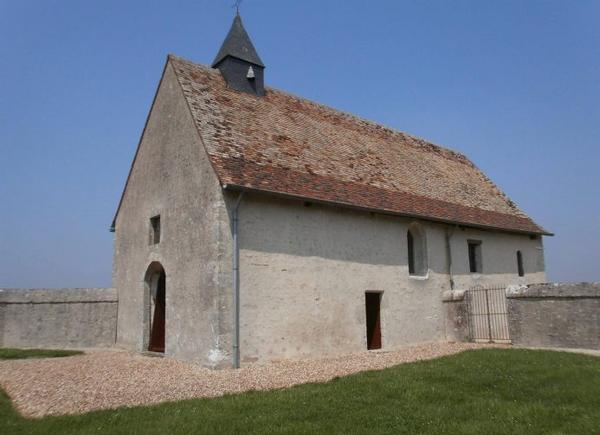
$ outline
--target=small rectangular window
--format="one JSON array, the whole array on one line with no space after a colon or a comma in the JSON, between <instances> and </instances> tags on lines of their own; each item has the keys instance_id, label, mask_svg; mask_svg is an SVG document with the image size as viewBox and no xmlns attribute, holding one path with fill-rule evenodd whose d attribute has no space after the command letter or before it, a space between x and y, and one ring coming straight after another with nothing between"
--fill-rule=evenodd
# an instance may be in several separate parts
<instances>
[{"instance_id":1,"label":"small rectangular window","mask_svg":"<svg viewBox=\"0 0 600 435\"><path fill-rule=\"evenodd\" d=\"M150 244L157 244L160 242L161 234L161 228L160 215L159 215L152 217L150 220Z\"/></svg>"},{"instance_id":2,"label":"small rectangular window","mask_svg":"<svg viewBox=\"0 0 600 435\"><path fill-rule=\"evenodd\" d=\"M468 246L469 268L471 273L482 273L481 248L481 241L470 240L468 242Z\"/></svg>"}]
</instances>

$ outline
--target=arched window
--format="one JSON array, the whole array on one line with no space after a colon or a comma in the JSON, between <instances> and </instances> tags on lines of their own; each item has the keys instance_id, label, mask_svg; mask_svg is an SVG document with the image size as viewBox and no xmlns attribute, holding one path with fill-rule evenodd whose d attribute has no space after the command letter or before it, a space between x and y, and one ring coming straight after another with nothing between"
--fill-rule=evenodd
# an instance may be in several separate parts
<instances>
[{"instance_id":1,"label":"arched window","mask_svg":"<svg viewBox=\"0 0 600 435\"><path fill-rule=\"evenodd\" d=\"M517 251L517 259L518 275L522 277L523 275L524 277L524 270L523 259L521 251Z\"/></svg>"},{"instance_id":2,"label":"arched window","mask_svg":"<svg viewBox=\"0 0 600 435\"><path fill-rule=\"evenodd\" d=\"M424 231L420 225L416 224L411 224L407 232L408 267L410 275L421 276L427 275L427 262L426 243Z\"/></svg>"}]
</instances>

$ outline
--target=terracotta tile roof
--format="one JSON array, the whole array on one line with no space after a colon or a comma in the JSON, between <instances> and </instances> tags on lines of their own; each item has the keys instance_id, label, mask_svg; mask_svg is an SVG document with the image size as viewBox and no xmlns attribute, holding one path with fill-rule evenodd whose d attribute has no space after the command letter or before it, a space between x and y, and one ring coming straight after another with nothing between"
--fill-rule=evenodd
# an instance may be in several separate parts
<instances>
[{"instance_id":1,"label":"terracotta tile roof","mask_svg":"<svg viewBox=\"0 0 600 435\"><path fill-rule=\"evenodd\" d=\"M228 89L219 71L173 56L169 56L207 152L222 185L243 188L373 210L471 226L539 234L549 234L529 218L470 161L462 154L434 145L423 140L283 92L270 88L263 98Z\"/></svg>"}]
</instances>

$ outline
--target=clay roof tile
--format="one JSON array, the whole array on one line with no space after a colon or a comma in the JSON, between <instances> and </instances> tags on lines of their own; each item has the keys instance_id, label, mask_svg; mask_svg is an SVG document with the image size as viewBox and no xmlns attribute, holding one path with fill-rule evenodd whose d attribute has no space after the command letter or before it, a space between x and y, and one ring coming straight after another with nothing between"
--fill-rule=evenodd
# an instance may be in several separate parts
<instances>
[{"instance_id":1,"label":"clay roof tile","mask_svg":"<svg viewBox=\"0 0 600 435\"><path fill-rule=\"evenodd\" d=\"M435 145L424 140L269 87L265 96L260 97L228 89L219 71L170 55L169 60L175 71L200 135L221 183L225 185L330 203L463 225L537 234L549 234L522 211L463 154Z\"/></svg>"}]
</instances>

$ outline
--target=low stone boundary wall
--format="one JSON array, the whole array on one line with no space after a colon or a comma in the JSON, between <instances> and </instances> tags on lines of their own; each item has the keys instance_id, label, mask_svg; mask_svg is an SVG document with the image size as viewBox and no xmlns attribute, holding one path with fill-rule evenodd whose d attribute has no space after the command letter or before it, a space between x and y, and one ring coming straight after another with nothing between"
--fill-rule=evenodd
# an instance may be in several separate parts
<instances>
[{"instance_id":1,"label":"low stone boundary wall","mask_svg":"<svg viewBox=\"0 0 600 435\"><path fill-rule=\"evenodd\" d=\"M517 345L539 347L554 347L600 349L600 283L576 283L572 284L538 284L511 288L507 288L507 302L510 334L513 344Z\"/></svg>"},{"instance_id":2,"label":"low stone boundary wall","mask_svg":"<svg viewBox=\"0 0 600 435\"><path fill-rule=\"evenodd\" d=\"M0 347L61 347L65 348L82 347L105 347L114 345L115 341L117 314L117 291L111 288L76 289L0 289Z\"/></svg>"}]
</instances>

